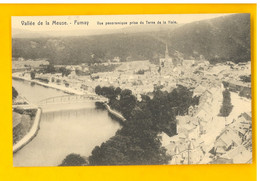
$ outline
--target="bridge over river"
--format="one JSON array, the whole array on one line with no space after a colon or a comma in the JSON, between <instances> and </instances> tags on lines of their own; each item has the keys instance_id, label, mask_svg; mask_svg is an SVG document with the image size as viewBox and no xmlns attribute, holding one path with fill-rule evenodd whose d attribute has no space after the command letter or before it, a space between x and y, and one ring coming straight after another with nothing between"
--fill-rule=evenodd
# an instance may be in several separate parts
<instances>
[{"instance_id":1,"label":"bridge over river","mask_svg":"<svg viewBox=\"0 0 260 181\"><path fill-rule=\"evenodd\" d=\"M57 107L56 105L59 105L60 108L61 105L65 105L65 107L68 107L67 104L74 104L74 105L75 109L77 107L75 104L79 103L96 102L103 102L106 108L110 113L118 118L123 121L127 120L122 116L122 114L115 110L111 109L109 105L105 103L109 102L108 101L108 99L104 97L92 94L86 94L84 95L66 95L53 97L47 98L38 102L38 106L45 109L45 111L48 111L48 107L52 105L53 105ZM52 106L51 110L54 110L53 106ZM67 108L62 108L65 109Z\"/></svg>"},{"instance_id":2,"label":"bridge over river","mask_svg":"<svg viewBox=\"0 0 260 181\"><path fill-rule=\"evenodd\" d=\"M104 98L88 93L82 96L69 94L59 90L36 84L32 84L28 81L16 80L13 79L12 85L17 90L19 94L27 99L31 104L23 107L25 108L40 107L42 111L40 117L38 124L34 127L40 126L37 132L33 131L35 137L30 137L29 142L23 142L25 145L17 152L15 146L13 150L16 151L13 157L13 165L18 167L25 166L29 167L34 166L58 166L66 156L72 153L79 154L86 157L90 156L93 149L115 135L116 131L121 128L121 124L108 115L108 110L96 108L95 102L102 101L107 101ZM22 105L17 105L17 107L21 107Z\"/></svg>"},{"instance_id":3,"label":"bridge over river","mask_svg":"<svg viewBox=\"0 0 260 181\"><path fill-rule=\"evenodd\" d=\"M61 104L78 103L82 103L92 101L98 102L102 102L106 103L108 100L107 98L99 96L92 94L86 94L84 95L66 95L51 97L44 99L38 102L37 104L39 107L49 105Z\"/></svg>"}]
</instances>

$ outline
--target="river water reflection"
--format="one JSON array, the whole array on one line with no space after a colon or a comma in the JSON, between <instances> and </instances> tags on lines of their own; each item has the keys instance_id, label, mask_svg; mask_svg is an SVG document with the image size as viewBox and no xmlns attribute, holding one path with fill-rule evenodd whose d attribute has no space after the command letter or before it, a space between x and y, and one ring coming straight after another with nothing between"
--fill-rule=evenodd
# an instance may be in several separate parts
<instances>
[{"instance_id":1,"label":"river water reflection","mask_svg":"<svg viewBox=\"0 0 260 181\"><path fill-rule=\"evenodd\" d=\"M41 119L39 132L35 138L23 148L13 155L13 162L14 166L56 166L62 162L62 161L68 154L73 153L81 154L83 156L89 156L94 147L107 140L114 135L116 131L120 128L120 124L110 118L106 110L99 110L95 108L95 102L87 102L85 103L81 103L64 105L53 105L46 108L43 107L43 113ZM67 95L60 91L37 85L32 85L28 82L23 81L13 80L13 85L19 93L28 99L31 103L36 103L45 98L64 95Z\"/></svg>"}]
</instances>

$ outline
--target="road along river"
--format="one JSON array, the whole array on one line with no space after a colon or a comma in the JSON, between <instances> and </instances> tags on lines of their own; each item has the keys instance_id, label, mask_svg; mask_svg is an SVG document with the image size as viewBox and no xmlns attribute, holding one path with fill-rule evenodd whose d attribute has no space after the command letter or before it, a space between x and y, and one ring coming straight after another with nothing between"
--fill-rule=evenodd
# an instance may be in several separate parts
<instances>
[{"instance_id":1,"label":"road along river","mask_svg":"<svg viewBox=\"0 0 260 181\"><path fill-rule=\"evenodd\" d=\"M58 166L68 154L73 153L81 154L83 156L89 156L94 147L99 145L115 135L115 132L120 128L120 124L116 121L110 118L107 111L105 110L96 109L95 102L88 101L90 102L56 105L52 105L42 108L42 113L40 123L40 129L36 137L29 143L13 155L13 166ZM13 79L13 87L17 90L19 94L23 96L30 102L36 104L41 100L51 97L66 95L64 92L54 89L45 87L25 81Z\"/></svg>"}]
</instances>

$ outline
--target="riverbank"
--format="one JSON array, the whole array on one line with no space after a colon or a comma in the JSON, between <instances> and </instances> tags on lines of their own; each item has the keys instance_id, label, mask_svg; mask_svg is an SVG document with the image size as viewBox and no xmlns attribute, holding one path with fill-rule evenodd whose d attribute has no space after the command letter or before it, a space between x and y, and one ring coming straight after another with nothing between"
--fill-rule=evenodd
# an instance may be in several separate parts
<instances>
[{"instance_id":1,"label":"riverbank","mask_svg":"<svg viewBox=\"0 0 260 181\"><path fill-rule=\"evenodd\" d=\"M34 83L40 85L50 88L51 88L62 91L69 94L84 95L85 93L81 91L70 88L64 87L58 86L60 85L45 83L35 80L32 80L28 78L17 76L19 75L12 74L12 77L13 79L22 80Z\"/></svg>"},{"instance_id":2,"label":"riverbank","mask_svg":"<svg viewBox=\"0 0 260 181\"><path fill-rule=\"evenodd\" d=\"M31 106L30 108L29 108L21 106L19 107L13 107L13 112L12 110L13 118L13 145L14 145L18 142L26 135L27 135L31 128L34 122L38 107Z\"/></svg>"},{"instance_id":3,"label":"riverbank","mask_svg":"<svg viewBox=\"0 0 260 181\"><path fill-rule=\"evenodd\" d=\"M40 127L39 125L40 125L41 112L42 112L40 108L38 108L34 119L33 124L29 132L20 140L15 144L13 146L13 153L15 153L25 146L27 144L36 136L38 131Z\"/></svg>"}]
</instances>

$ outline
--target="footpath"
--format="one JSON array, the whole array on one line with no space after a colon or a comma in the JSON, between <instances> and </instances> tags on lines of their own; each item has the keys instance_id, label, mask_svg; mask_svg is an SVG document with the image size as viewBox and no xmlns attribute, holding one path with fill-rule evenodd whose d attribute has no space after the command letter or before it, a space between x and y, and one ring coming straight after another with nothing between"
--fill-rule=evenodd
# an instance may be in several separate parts
<instances>
[{"instance_id":1,"label":"footpath","mask_svg":"<svg viewBox=\"0 0 260 181\"><path fill-rule=\"evenodd\" d=\"M112 109L111 108L107 103L104 103L104 105L108 111L109 112L124 122L127 120L122 116L123 115L118 112Z\"/></svg>"}]
</instances>

